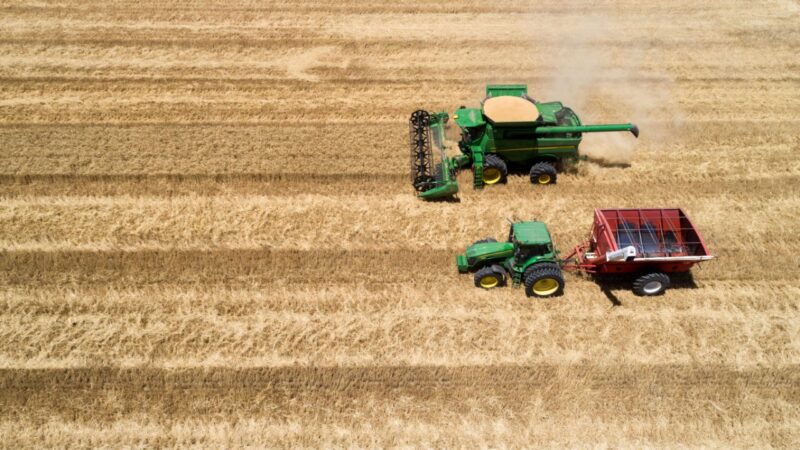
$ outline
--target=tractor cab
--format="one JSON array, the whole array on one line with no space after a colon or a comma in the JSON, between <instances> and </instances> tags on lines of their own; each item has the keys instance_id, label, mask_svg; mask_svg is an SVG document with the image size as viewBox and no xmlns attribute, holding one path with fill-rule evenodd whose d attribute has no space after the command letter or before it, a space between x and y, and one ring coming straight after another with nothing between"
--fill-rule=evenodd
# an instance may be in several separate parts
<instances>
[{"instance_id":1,"label":"tractor cab","mask_svg":"<svg viewBox=\"0 0 800 450\"><path fill-rule=\"evenodd\" d=\"M509 242L514 243L513 263L514 267L523 270L531 264L544 260L555 260L556 253L553 244L549 231L544 223L536 221L529 222L518 222L511 225L509 232Z\"/></svg>"}]
</instances>

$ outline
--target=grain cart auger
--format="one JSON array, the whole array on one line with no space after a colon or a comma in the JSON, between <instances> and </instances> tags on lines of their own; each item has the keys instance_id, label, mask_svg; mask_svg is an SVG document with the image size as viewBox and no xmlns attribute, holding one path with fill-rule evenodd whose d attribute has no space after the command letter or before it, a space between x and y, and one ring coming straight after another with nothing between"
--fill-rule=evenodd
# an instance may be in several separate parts
<instances>
[{"instance_id":1,"label":"grain cart auger","mask_svg":"<svg viewBox=\"0 0 800 450\"><path fill-rule=\"evenodd\" d=\"M454 176L458 170L470 168L473 174L473 185L475 189L505 181L510 167L520 168L529 172L530 180L535 185L555 184L557 177L557 166L565 159L579 159L578 149L583 133L628 131L638 138L640 129L632 123L615 124L583 125L576 113L559 102L540 102L528 96L526 85L488 85L480 108L459 107L452 117L462 132L458 144L461 154L447 159L444 150L444 128L449 118L446 113L415 112L411 117L412 179L420 197L430 199L451 196L458 191ZM430 144L430 133L441 147L441 164L432 163ZM424 128L431 130L426 135Z\"/></svg>"}]
</instances>

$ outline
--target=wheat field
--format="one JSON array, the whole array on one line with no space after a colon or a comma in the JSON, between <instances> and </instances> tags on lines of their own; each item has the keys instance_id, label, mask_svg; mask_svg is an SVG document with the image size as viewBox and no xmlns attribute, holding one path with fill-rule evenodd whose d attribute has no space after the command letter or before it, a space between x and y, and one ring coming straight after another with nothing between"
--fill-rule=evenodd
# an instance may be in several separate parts
<instances>
[{"instance_id":1,"label":"wheat field","mask_svg":"<svg viewBox=\"0 0 800 450\"><path fill-rule=\"evenodd\" d=\"M800 5L794 0L745 2L643 1L482 2L340 1L43 2L0 2L0 447L57 447L492 447L800 447L800 143ZM505 235L508 218L544 220L563 252L587 236L595 207L683 207L719 258L694 269L691 280L661 297L636 298L624 284L604 286L585 276L568 274L563 298L532 301L519 289L479 290L455 271L454 256L477 238ZM477 105L486 83L527 83L533 97L572 105L585 122L637 122L642 136L586 137L582 150L592 158L560 176L558 185L534 188L522 174L505 184L472 191L470 174L460 174L460 203L425 203L415 199L408 178L407 118L414 109L451 110L460 105Z\"/></svg>"}]
</instances>

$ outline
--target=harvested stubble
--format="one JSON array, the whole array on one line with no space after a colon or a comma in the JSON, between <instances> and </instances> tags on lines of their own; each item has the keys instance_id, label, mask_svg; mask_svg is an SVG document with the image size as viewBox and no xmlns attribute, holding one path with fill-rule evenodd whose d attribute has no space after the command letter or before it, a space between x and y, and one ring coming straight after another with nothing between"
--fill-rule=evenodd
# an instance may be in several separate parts
<instances>
[{"instance_id":1,"label":"harvested stubble","mask_svg":"<svg viewBox=\"0 0 800 450\"><path fill-rule=\"evenodd\" d=\"M579 43L543 29L582 24L583 3L505 3L503 15L485 2L423 4L403 0L386 3L351 1L169 4L23 3L0 6L0 365L0 444L10 448L41 446L415 446L432 447L652 446L795 447L800 445L800 293L797 228L800 217L799 108L797 7L791 2L762 5L643 2L594 4L595 20L608 20L613 31ZM406 119L411 110L474 104L486 82L527 82L535 98L554 100L547 87L568 87L586 66L570 57L578 46L581 54L596 55L588 92L567 88L566 104L577 105L585 122L630 120L643 130L629 167L583 163L549 189L533 189L523 175L479 193L466 188L459 204L424 204L413 199L407 176ZM506 233L505 217L536 218L548 222L562 251L586 236L594 207L643 207L683 206L701 229L719 260L705 265L663 298L637 299L622 285L604 288L588 278L569 275L565 298L544 302L529 302L520 290L479 291L455 273L453 255L473 240Z\"/></svg>"}]
</instances>

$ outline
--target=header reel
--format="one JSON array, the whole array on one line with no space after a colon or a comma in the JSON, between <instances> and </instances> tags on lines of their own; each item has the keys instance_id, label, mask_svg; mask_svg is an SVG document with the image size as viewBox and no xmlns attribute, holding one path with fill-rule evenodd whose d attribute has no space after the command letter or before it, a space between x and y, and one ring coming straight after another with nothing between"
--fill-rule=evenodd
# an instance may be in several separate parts
<instances>
[{"instance_id":1,"label":"header reel","mask_svg":"<svg viewBox=\"0 0 800 450\"><path fill-rule=\"evenodd\" d=\"M431 114L423 110L416 110L409 119L409 137L410 141L411 181L420 198L431 199L450 197L458 193L458 186L455 180L454 165L447 157L444 143L445 125L449 117L446 113ZM434 154L433 149L434 145L438 151Z\"/></svg>"}]
</instances>

